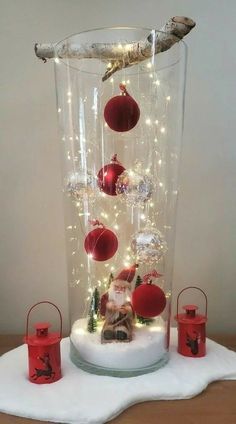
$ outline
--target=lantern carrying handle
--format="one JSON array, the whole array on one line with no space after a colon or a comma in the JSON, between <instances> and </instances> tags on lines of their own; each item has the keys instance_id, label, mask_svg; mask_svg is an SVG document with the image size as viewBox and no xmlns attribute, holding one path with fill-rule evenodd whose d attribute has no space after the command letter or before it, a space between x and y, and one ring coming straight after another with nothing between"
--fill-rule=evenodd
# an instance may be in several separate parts
<instances>
[{"instance_id":1,"label":"lantern carrying handle","mask_svg":"<svg viewBox=\"0 0 236 424\"><path fill-rule=\"evenodd\" d=\"M27 316L26 331L26 340L28 337L28 333L29 321L29 317L32 310L37 306L41 304L49 304L55 307L57 310L59 314L60 320L60 340L62 337L62 315L58 307L53 303L49 301L42 301L33 305L28 312Z\"/></svg>"},{"instance_id":2,"label":"lantern carrying handle","mask_svg":"<svg viewBox=\"0 0 236 424\"><path fill-rule=\"evenodd\" d=\"M189 289L194 289L198 290L204 295L205 299L205 316L207 316L208 302L207 297L204 291L198 287L194 286L191 286L187 287L180 291L179 295L178 293L177 302L177 317L178 319L179 303L179 299L181 294L185 291Z\"/></svg>"}]
</instances>

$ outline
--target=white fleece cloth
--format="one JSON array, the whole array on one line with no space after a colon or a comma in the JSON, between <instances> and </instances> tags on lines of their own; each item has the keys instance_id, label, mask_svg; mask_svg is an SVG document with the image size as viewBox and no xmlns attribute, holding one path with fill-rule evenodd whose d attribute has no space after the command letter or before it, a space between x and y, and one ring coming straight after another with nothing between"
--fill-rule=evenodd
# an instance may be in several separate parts
<instances>
[{"instance_id":1,"label":"white fleece cloth","mask_svg":"<svg viewBox=\"0 0 236 424\"><path fill-rule=\"evenodd\" d=\"M27 380L27 346L24 345L7 353L0 358L0 411L19 416L48 421L64 423L89 424L102 424L118 415L129 406L145 400L184 399L193 397L206 388L209 383L216 380L231 379L236 379L236 353L212 341L207 338L207 355L203 358L187 358L180 355L176 352L177 338L177 331L172 328L171 336L170 360L166 366L153 373L131 378L117 378L92 375L81 370L71 363L69 356L69 338L63 339L61 343L63 378L55 383L45 385L38 385L31 383Z\"/></svg>"}]
</instances>

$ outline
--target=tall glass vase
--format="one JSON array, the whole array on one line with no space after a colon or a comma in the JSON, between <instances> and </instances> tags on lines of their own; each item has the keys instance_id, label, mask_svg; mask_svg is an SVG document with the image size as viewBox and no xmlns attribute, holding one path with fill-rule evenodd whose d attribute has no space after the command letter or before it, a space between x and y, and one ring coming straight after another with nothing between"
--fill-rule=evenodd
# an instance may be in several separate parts
<instances>
[{"instance_id":1,"label":"tall glass vase","mask_svg":"<svg viewBox=\"0 0 236 424\"><path fill-rule=\"evenodd\" d=\"M166 52L152 56L146 60L113 73L109 78L103 81L106 65L101 59L55 59L55 67L64 195L65 203L65 222L71 326L71 359L76 365L89 372L117 376L133 376L153 371L167 362L168 355L172 275L175 234L176 202L178 191L178 171L180 162L186 63L186 47L181 41ZM112 28L95 30L73 35L58 44L72 51L75 45L85 48L96 43L114 43L118 49L155 33L150 29L126 28Z\"/></svg>"}]
</instances>

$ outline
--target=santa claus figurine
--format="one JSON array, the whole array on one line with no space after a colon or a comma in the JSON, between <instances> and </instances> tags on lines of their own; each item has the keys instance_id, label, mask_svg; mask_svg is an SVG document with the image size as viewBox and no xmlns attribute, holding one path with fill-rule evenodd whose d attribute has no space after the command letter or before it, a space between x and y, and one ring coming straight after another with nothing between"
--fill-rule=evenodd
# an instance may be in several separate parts
<instances>
[{"instance_id":1,"label":"santa claus figurine","mask_svg":"<svg viewBox=\"0 0 236 424\"><path fill-rule=\"evenodd\" d=\"M101 343L107 343L115 341L118 342L128 342L132 340L132 331L134 318L134 314L131 303L131 283L135 275L137 266L135 263L132 267L122 270L112 282L108 290L101 298L100 309L100 313L105 319L101 335Z\"/></svg>"}]
</instances>

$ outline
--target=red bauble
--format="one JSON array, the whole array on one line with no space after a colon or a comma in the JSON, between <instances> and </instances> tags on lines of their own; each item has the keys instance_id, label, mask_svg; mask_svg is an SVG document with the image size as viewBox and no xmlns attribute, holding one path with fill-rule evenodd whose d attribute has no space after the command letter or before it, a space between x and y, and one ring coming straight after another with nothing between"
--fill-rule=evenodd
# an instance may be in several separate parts
<instances>
[{"instance_id":1,"label":"red bauble","mask_svg":"<svg viewBox=\"0 0 236 424\"><path fill-rule=\"evenodd\" d=\"M97 180L100 190L107 194L112 196L116 196L117 195L116 190L116 183L119 176L125 169L117 160L117 156L115 154L111 161L111 163L106 165L102 168L100 170L97 175Z\"/></svg>"},{"instance_id":2,"label":"red bauble","mask_svg":"<svg viewBox=\"0 0 236 424\"><path fill-rule=\"evenodd\" d=\"M153 284L146 283L142 284L135 289L132 294L132 304L133 308L137 315L141 316L145 318L151 318L157 316L162 313L165 308L166 304L166 298L164 293L162 289L158 286Z\"/></svg>"},{"instance_id":3,"label":"red bauble","mask_svg":"<svg viewBox=\"0 0 236 424\"><path fill-rule=\"evenodd\" d=\"M106 228L97 228L88 233L85 239L84 243L84 247L87 253L91 255L93 260L100 261L104 261L109 259L114 256L117 250L118 246L118 240L115 234L110 230Z\"/></svg>"},{"instance_id":4,"label":"red bauble","mask_svg":"<svg viewBox=\"0 0 236 424\"><path fill-rule=\"evenodd\" d=\"M111 129L118 132L123 132L131 130L137 123L139 119L140 115L140 110L138 105L136 101L130 96L126 90L125 86L121 84L120 87L122 91L122 94L114 97L109 100L106 105L104 111L104 117L106 122Z\"/></svg>"}]
</instances>

